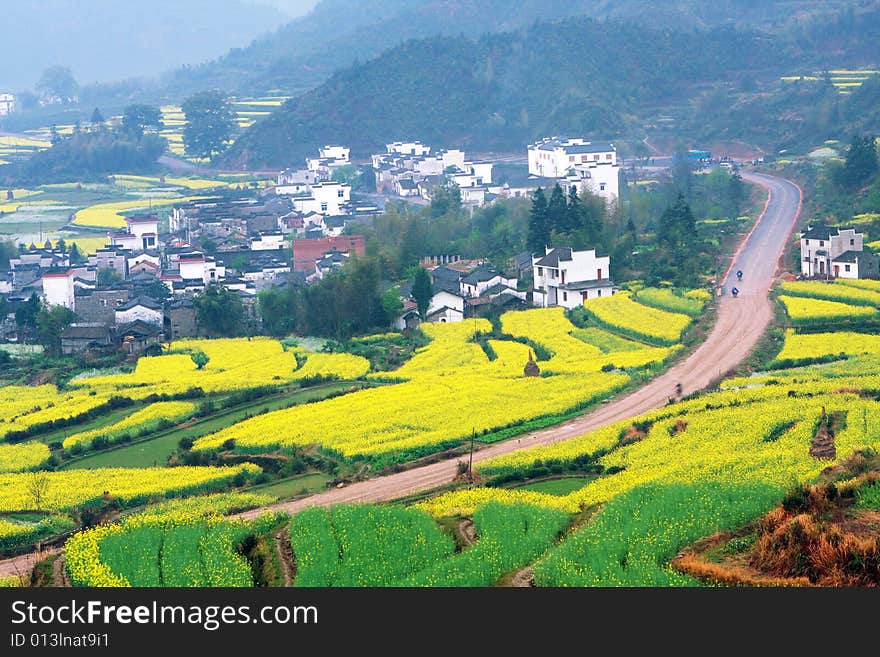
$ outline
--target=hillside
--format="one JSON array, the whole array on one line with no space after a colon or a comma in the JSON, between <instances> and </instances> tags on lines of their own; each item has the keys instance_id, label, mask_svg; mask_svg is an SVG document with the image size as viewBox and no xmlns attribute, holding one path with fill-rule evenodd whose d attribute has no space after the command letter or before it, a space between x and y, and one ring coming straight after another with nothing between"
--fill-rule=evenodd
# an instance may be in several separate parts
<instances>
[{"instance_id":1,"label":"hillside","mask_svg":"<svg viewBox=\"0 0 880 657\"><path fill-rule=\"evenodd\" d=\"M798 137L803 129L822 126L815 113L848 103L832 87L783 85L779 77L818 68L869 63L880 28L880 12L802 26L796 40L728 26L688 31L652 29L633 23L575 18L553 23L539 23L518 31L484 36L475 41L462 36L406 42L375 59L337 72L323 85L292 100L240 138L228 157L229 162L246 166L283 165L296 161L326 141L342 141L363 154L391 139L416 138L438 144L456 144L472 149L518 149L537 136L558 133L584 133L614 139L644 135L644 127L660 115L672 115L677 133L753 139L770 147ZM835 114L826 112L825 128L841 128L829 121Z\"/></svg>"},{"instance_id":2,"label":"hillside","mask_svg":"<svg viewBox=\"0 0 880 657\"><path fill-rule=\"evenodd\" d=\"M17 0L2 3L3 38L0 42L0 61L15 62L15 66L5 66L0 69L0 87L4 92L33 87L44 68L54 65L63 65L70 68L81 85L137 76L153 76L166 69L219 56L226 51L284 23L288 15L267 5L258 5L252 0L232 0L225 2L223 13L213 11L214 3L210 0L154 0L150 3L120 2L113 0L89 0L89 11L83 11L79 0Z\"/></svg>"},{"instance_id":3,"label":"hillside","mask_svg":"<svg viewBox=\"0 0 880 657\"><path fill-rule=\"evenodd\" d=\"M412 41L387 52L375 60L340 71L325 84L294 99L240 138L228 158L243 165L282 164L297 160L323 142L334 141L350 144L355 151L364 152L394 138L418 138L435 144L456 144L469 148L517 148L538 135L572 132L612 137L637 129L639 121L635 113L692 95L701 81L725 77L736 71L752 71L770 79L786 68L787 53L769 39L756 33L739 33L728 29L688 34L650 30L630 24L601 22L580 18L554 24L541 23L519 32L486 36L475 42L462 37Z\"/></svg>"},{"instance_id":4,"label":"hillside","mask_svg":"<svg viewBox=\"0 0 880 657\"><path fill-rule=\"evenodd\" d=\"M556 0L550 3L533 0L321 0L310 13L255 41L246 47L234 49L222 57L199 66L180 68L164 76L162 87L165 92L187 93L194 89L217 87L241 93L258 94L274 88L296 94L324 82L335 70L378 55L385 50L409 39L441 35L477 37L485 33L510 31L529 25L538 20L546 21L578 16L600 19L617 19L642 23L655 28L682 29L706 29L727 24L776 31L799 25L813 16L853 6L853 2L802 0L731 0L708 3L697 0ZM877 3L863 2L858 5L871 5Z\"/></svg>"}]
</instances>

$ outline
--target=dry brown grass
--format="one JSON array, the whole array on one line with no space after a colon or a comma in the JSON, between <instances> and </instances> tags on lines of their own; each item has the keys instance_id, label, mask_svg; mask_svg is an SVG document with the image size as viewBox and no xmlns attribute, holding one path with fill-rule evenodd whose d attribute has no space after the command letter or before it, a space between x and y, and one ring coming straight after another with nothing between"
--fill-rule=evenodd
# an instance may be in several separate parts
<instances>
[{"instance_id":1,"label":"dry brown grass","mask_svg":"<svg viewBox=\"0 0 880 657\"><path fill-rule=\"evenodd\" d=\"M698 541L671 562L675 568L692 576L720 585L745 586L795 586L860 587L880 585L880 510L854 509L855 489L880 481L880 472L872 469L852 479L852 475L870 467L877 456L856 454L846 459L845 468L829 468L828 477L838 481L848 475L848 479L839 483L827 481L791 493L781 505L736 533L719 533ZM757 539L751 548L725 555L725 547L731 539L756 533ZM714 562L721 552L721 562Z\"/></svg>"}]
</instances>

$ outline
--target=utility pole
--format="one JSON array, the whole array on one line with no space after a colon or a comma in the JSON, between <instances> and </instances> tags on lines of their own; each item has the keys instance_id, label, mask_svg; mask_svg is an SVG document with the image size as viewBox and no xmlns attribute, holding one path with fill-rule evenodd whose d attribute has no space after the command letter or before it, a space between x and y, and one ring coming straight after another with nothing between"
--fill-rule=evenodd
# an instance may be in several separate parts
<instances>
[{"instance_id":1,"label":"utility pole","mask_svg":"<svg viewBox=\"0 0 880 657\"><path fill-rule=\"evenodd\" d=\"M472 465L473 465L473 457L475 437L475 427L472 430L472 437L470 445L470 449L468 469L468 477L471 483L474 481Z\"/></svg>"}]
</instances>

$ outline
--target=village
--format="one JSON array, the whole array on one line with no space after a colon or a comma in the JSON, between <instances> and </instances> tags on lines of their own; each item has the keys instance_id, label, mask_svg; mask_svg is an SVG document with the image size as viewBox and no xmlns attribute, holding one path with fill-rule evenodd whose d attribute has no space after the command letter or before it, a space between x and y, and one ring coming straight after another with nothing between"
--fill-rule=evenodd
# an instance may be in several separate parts
<instances>
[{"instance_id":1,"label":"village","mask_svg":"<svg viewBox=\"0 0 880 657\"><path fill-rule=\"evenodd\" d=\"M0 293L5 294L7 311L0 328L6 341L33 340L16 320L16 311L35 295L49 306L61 306L75 312L75 318L61 333L61 349L66 355L90 349L117 348L135 356L162 342L205 335L193 300L211 286L229 291L240 297L247 334L260 334L261 320L257 294L266 288L309 285L365 253L365 237L355 231L381 213L380 201L430 202L437 189L455 186L464 208L474 209L504 198L529 198L540 188L559 186L578 194L590 193L613 205L619 194L620 165L614 144L553 136L527 146L527 166L468 159L461 149L435 149L416 140L387 143L385 152L373 154L367 166L376 187L358 201L352 198L352 185L336 173L355 169L346 146L326 145L302 167L280 171L274 185L241 198L196 200L173 205L165 223L155 213L126 216L124 229L108 232L106 245L87 257L58 245L20 246L7 271L0 272ZM617 290L610 274L610 257L591 249L574 250L569 245L547 245L544 252L523 252L500 264L450 253L422 255L419 265L430 272L432 295L424 313L420 313L409 281L399 283L401 311L392 324L397 331L417 327L422 321L450 323L489 313L534 306L574 308L593 298L613 295ZM817 225L801 234L801 277L806 278L872 278L878 275L878 256L863 246L863 235L855 230ZM211 244L211 254L199 245Z\"/></svg>"},{"instance_id":2,"label":"village","mask_svg":"<svg viewBox=\"0 0 880 657\"><path fill-rule=\"evenodd\" d=\"M370 159L376 189L363 200L353 200L351 184L337 180L336 171L353 168L348 147L327 145L301 167L280 172L274 185L246 197L190 201L172 206L166 222L153 212L125 217L125 228L108 232L105 246L86 256L61 244L21 245L8 270L0 273L0 290L7 299L7 313L0 327L4 340L33 341L16 321L16 311L35 294L49 306L61 306L74 312L75 320L61 333L62 351L68 354L95 348L119 348L134 356L164 341L204 335L193 300L210 286L222 287L240 297L249 334L259 334L262 323L256 296L265 288L310 285L365 251L364 236L353 231L383 211L371 199L429 202L438 186L454 186L460 191L462 207L472 209L502 198L528 198L539 188L562 187L597 195L612 205L618 196L619 165L614 144L547 137L527 147L528 167L468 160L462 150L436 150L418 141L394 142ZM524 252L505 263L491 263L486 258L467 259L455 254L425 254L419 265L430 271L433 295L423 318L406 281L400 287L402 311L392 324L399 331L426 322L457 322L490 309L497 311L531 306L572 308L591 297L614 294L608 256L560 245L535 254ZM211 244L210 254L199 245Z\"/></svg>"}]
</instances>

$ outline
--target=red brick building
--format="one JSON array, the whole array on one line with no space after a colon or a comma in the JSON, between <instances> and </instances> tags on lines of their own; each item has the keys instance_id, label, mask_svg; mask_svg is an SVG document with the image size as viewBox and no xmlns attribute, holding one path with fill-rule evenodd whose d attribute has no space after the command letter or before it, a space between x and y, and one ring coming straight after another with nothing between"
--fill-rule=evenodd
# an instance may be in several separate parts
<instances>
[{"instance_id":1,"label":"red brick building","mask_svg":"<svg viewBox=\"0 0 880 657\"><path fill-rule=\"evenodd\" d=\"M293 270L298 272L313 273L315 269L315 264L325 253L335 250L361 256L365 254L365 241L363 235L341 235L343 236L308 239L301 239L293 240Z\"/></svg>"}]
</instances>

